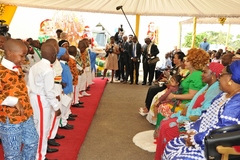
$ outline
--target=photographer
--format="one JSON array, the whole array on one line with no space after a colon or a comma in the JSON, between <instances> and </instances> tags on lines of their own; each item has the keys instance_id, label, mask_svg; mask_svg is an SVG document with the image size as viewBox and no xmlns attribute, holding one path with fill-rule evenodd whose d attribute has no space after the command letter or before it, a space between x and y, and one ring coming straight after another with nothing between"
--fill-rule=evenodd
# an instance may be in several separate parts
<instances>
[{"instance_id":1,"label":"photographer","mask_svg":"<svg viewBox=\"0 0 240 160\"><path fill-rule=\"evenodd\" d=\"M112 77L110 83L113 83L114 71L117 70L118 70L118 59L117 57L119 53L119 48L117 44L115 44L114 36L111 36L110 39L110 43L106 45L106 51L107 55L105 63L103 76L102 79L104 79L106 75L107 70L112 70L112 75L111 75Z\"/></svg>"},{"instance_id":2,"label":"photographer","mask_svg":"<svg viewBox=\"0 0 240 160\"><path fill-rule=\"evenodd\" d=\"M122 37L124 30L123 32L123 27L121 24L120 27L119 27L117 32L115 34L114 39L116 44L118 44L122 41Z\"/></svg>"},{"instance_id":3,"label":"photographer","mask_svg":"<svg viewBox=\"0 0 240 160\"><path fill-rule=\"evenodd\" d=\"M119 51L122 45L123 39L122 37L124 32L123 27L121 24L120 27L119 26L117 33L116 31L114 38L115 42L119 47ZM115 71L115 76L116 80L124 80L120 78L124 78L120 76L122 75L122 74L120 70L121 63L120 59L120 55L118 55L118 63L119 69Z\"/></svg>"},{"instance_id":4,"label":"photographer","mask_svg":"<svg viewBox=\"0 0 240 160\"><path fill-rule=\"evenodd\" d=\"M129 53L129 43L127 41L128 37L125 35L124 34L122 43L119 44L120 47L119 51L120 49L120 70L121 76L123 80L123 83L127 83L129 75L130 68L129 67L130 60Z\"/></svg>"}]
</instances>

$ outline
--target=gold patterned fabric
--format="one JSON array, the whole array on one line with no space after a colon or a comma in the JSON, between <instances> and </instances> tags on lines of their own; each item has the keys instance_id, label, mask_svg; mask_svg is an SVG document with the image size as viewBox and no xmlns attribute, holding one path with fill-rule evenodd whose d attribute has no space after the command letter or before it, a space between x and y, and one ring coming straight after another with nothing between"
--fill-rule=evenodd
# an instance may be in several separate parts
<instances>
[{"instance_id":1,"label":"gold patterned fabric","mask_svg":"<svg viewBox=\"0 0 240 160\"><path fill-rule=\"evenodd\" d=\"M24 114L20 116L20 112L14 107L6 106L0 106L0 122L1 122L5 123L7 118L8 117L11 124L18 124L27 120L31 116L33 115L33 111L32 108L28 94L28 92L24 78L24 73L23 73L21 68L19 68L19 73L10 70L6 68L2 65L0 63L0 104L9 96L16 97L22 105L24 110Z\"/></svg>"}]
</instances>

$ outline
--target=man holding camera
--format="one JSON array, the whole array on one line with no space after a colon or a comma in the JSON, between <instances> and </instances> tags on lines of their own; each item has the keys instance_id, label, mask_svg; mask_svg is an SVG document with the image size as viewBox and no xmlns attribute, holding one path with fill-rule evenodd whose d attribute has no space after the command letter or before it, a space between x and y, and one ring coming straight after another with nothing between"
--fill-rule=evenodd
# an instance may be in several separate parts
<instances>
[{"instance_id":1,"label":"man holding camera","mask_svg":"<svg viewBox=\"0 0 240 160\"><path fill-rule=\"evenodd\" d=\"M129 43L127 41L128 37L125 35L124 34L122 43L119 44L120 48L120 70L121 76L123 80L123 83L127 83L129 74L129 69L130 71L129 66L130 61L129 52Z\"/></svg>"}]
</instances>

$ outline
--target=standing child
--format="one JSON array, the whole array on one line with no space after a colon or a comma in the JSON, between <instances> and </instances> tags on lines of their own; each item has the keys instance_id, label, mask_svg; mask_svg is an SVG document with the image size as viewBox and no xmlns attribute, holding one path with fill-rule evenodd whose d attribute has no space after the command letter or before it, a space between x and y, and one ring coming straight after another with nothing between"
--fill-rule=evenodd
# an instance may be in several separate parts
<instances>
[{"instance_id":1,"label":"standing child","mask_svg":"<svg viewBox=\"0 0 240 160\"><path fill-rule=\"evenodd\" d=\"M72 75L70 69L68 65L69 57L69 55L66 49L61 47L59 47L59 52L57 55L58 61L59 59L63 70L62 75L62 86L63 90L62 101L62 114L60 122L60 128L69 130L73 129L73 125L69 125L67 119L69 118L70 112L70 108L72 100L73 86L73 80Z\"/></svg>"},{"instance_id":2,"label":"standing child","mask_svg":"<svg viewBox=\"0 0 240 160\"><path fill-rule=\"evenodd\" d=\"M56 59L57 52L53 45L48 44L44 44L41 48L42 59L31 67L29 73L29 80L30 96L31 104L33 105L35 125L39 135L39 143L38 150L36 158L38 160L45 160L45 157L47 149L48 135L50 130L51 122L51 112L53 107L56 116L59 116L61 113L58 103L61 97L55 97L54 84L54 71L52 67L52 63L54 63Z\"/></svg>"},{"instance_id":3,"label":"standing child","mask_svg":"<svg viewBox=\"0 0 240 160\"><path fill-rule=\"evenodd\" d=\"M79 93L79 87L77 86L78 82L78 76L79 72L77 66L76 60L75 58L77 54L77 48L74 46L70 46L68 50L69 54L70 54L69 57L70 57L68 63L69 66L73 77L73 98L72 107L76 107L78 108L82 107L79 102L79 97L78 99Z\"/></svg>"},{"instance_id":4,"label":"standing child","mask_svg":"<svg viewBox=\"0 0 240 160\"><path fill-rule=\"evenodd\" d=\"M53 146L60 146L60 144L54 139L61 139L65 137L66 136L57 134L59 128L60 118L62 116L57 116L56 117L55 112L52 108L51 115L51 126L50 131L48 137L48 145ZM58 95L60 98L60 102L59 100L58 105L61 111L62 107L61 99L62 91L62 84L61 86L62 78L62 68L60 63L58 59L57 58L53 64L53 67L52 67L55 73L54 82L54 89L56 98ZM59 52L59 48L57 40L53 39L48 39L45 43L45 44L49 44L53 45L57 52L57 53ZM54 148L49 148L49 146L47 152L50 153L54 151L56 149Z\"/></svg>"},{"instance_id":5,"label":"standing child","mask_svg":"<svg viewBox=\"0 0 240 160\"><path fill-rule=\"evenodd\" d=\"M18 40L10 39L4 45L4 50L5 56L2 60L0 66L0 130L0 136L1 136L4 153L4 159L28 160L32 160L36 158L37 149L38 145L38 135L34 123L32 116L33 114L32 106L31 106L28 94L28 90L24 78L24 74L20 66L24 60L27 52L27 48L23 42Z\"/></svg>"}]
</instances>

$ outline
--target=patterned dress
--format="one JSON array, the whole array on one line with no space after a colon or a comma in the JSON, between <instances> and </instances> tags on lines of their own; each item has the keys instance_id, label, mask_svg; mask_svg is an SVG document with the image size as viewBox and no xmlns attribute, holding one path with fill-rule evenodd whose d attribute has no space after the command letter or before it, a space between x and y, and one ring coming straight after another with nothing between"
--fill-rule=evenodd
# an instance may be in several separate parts
<instances>
[{"instance_id":1,"label":"patterned dress","mask_svg":"<svg viewBox=\"0 0 240 160\"><path fill-rule=\"evenodd\" d=\"M190 136L193 146L189 147L186 146L184 138L187 136L181 136L170 141L169 142L166 147L162 159L165 160L178 160L182 159L187 160L205 160L204 153L204 137L208 135L210 131L227 126L236 124L240 124L240 93L235 94L232 98L226 98L226 93L221 93L213 100L211 105L207 111L203 113L201 117L195 122L186 122L185 126L188 132L194 132L197 134Z\"/></svg>"}]
</instances>

